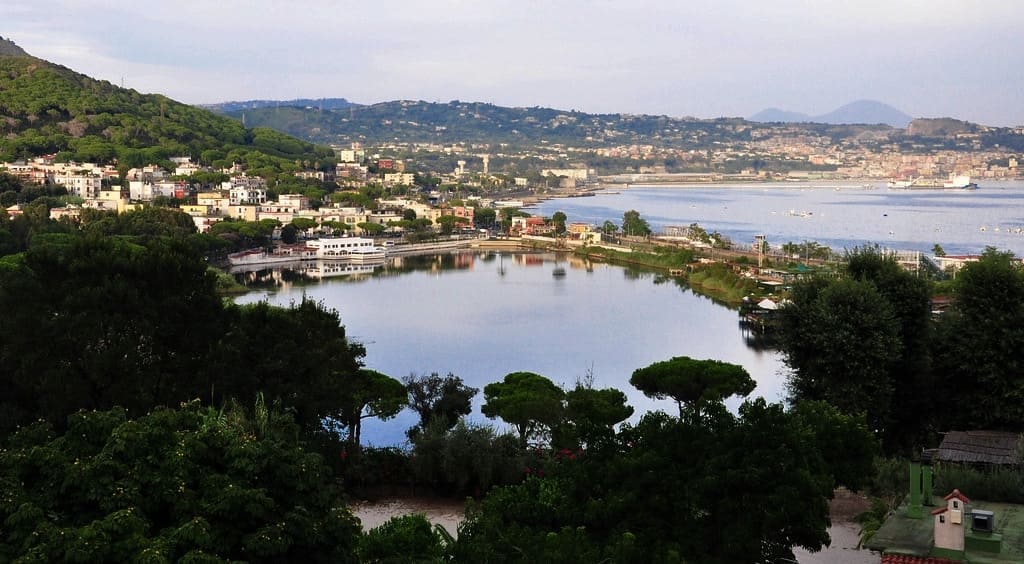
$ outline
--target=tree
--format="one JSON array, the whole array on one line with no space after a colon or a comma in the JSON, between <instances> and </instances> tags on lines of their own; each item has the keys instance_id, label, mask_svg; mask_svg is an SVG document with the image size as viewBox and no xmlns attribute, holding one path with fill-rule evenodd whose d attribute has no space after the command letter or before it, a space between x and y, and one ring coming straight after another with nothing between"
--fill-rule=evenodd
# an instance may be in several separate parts
<instances>
[{"instance_id":1,"label":"tree","mask_svg":"<svg viewBox=\"0 0 1024 564\"><path fill-rule=\"evenodd\" d=\"M474 212L474 221L477 227L484 228L490 228L494 227L497 215L497 212L492 208L477 207Z\"/></svg>"},{"instance_id":2,"label":"tree","mask_svg":"<svg viewBox=\"0 0 1024 564\"><path fill-rule=\"evenodd\" d=\"M443 378L435 372L427 376L418 376L411 374L403 379L408 395L408 405L419 415L420 421L416 430L423 431L432 421L436 421L446 429L451 429L461 417L470 413L472 408L471 401L479 390L465 385L461 378L450 373Z\"/></svg>"},{"instance_id":3,"label":"tree","mask_svg":"<svg viewBox=\"0 0 1024 564\"><path fill-rule=\"evenodd\" d=\"M361 222L357 224L360 229L366 233L371 236L375 236L383 232L386 228L383 224L372 222Z\"/></svg>"},{"instance_id":4,"label":"tree","mask_svg":"<svg viewBox=\"0 0 1024 564\"><path fill-rule=\"evenodd\" d=\"M299 230L305 232L316 227L317 223L315 219L304 217L296 217L289 223Z\"/></svg>"},{"instance_id":5,"label":"tree","mask_svg":"<svg viewBox=\"0 0 1024 564\"><path fill-rule=\"evenodd\" d=\"M626 394L614 388L596 389L578 384L576 388L566 393L565 423L559 430L564 446L578 446L595 447L601 443L610 441L615 434L614 427L634 414L634 408L627 404Z\"/></svg>"},{"instance_id":6,"label":"tree","mask_svg":"<svg viewBox=\"0 0 1024 564\"><path fill-rule=\"evenodd\" d=\"M403 211L403 219L409 221L415 220L417 217L415 210L411 208L405 208Z\"/></svg>"},{"instance_id":7,"label":"tree","mask_svg":"<svg viewBox=\"0 0 1024 564\"><path fill-rule=\"evenodd\" d=\"M546 430L553 428L562 420L562 403L564 392L550 380L540 375L529 372L516 372L506 375L503 381L489 384L484 389L484 403L481 409L483 414L490 418L499 417L516 428L522 449L526 447L530 438L537 438Z\"/></svg>"},{"instance_id":8,"label":"tree","mask_svg":"<svg viewBox=\"0 0 1024 564\"><path fill-rule=\"evenodd\" d=\"M494 489L478 504L471 507L453 551L456 560L502 562L534 561L689 562L775 562L793 560L793 546L816 550L828 542L828 500L838 482L834 473L840 460L856 470L872 465L872 439L862 420L840 416L827 407L798 414L760 399L744 403L735 417L720 403L708 407L708 416L700 422L670 417L662 412L649 412L634 426L626 424L612 438L613 448L583 451L576 455L558 458L520 484ZM870 445L847 452L837 450L829 441L840 440L839 445Z\"/></svg>"},{"instance_id":9,"label":"tree","mask_svg":"<svg viewBox=\"0 0 1024 564\"><path fill-rule=\"evenodd\" d=\"M657 399L673 398L678 404L680 418L687 416L694 421L699 420L705 406L719 402L733 395L745 396L754 390L756 385L745 369L740 366L716 360L698 360L687 357L674 357L669 360L654 363L644 368L635 370L629 382L648 396Z\"/></svg>"},{"instance_id":10,"label":"tree","mask_svg":"<svg viewBox=\"0 0 1024 564\"><path fill-rule=\"evenodd\" d=\"M292 244L296 243L297 239L297 235L298 229L293 223L290 223L281 228L281 241L286 244Z\"/></svg>"},{"instance_id":11,"label":"tree","mask_svg":"<svg viewBox=\"0 0 1024 564\"><path fill-rule=\"evenodd\" d=\"M622 231L626 236L634 236L645 237L651 234L651 230L646 220L640 217L640 213L635 210L628 210L623 214Z\"/></svg>"},{"instance_id":12,"label":"tree","mask_svg":"<svg viewBox=\"0 0 1024 564\"><path fill-rule=\"evenodd\" d=\"M935 257L945 257L946 254L943 248L940 244L936 243L933 247L932 251Z\"/></svg>"},{"instance_id":13,"label":"tree","mask_svg":"<svg viewBox=\"0 0 1024 564\"><path fill-rule=\"evenodd\" d=\"M441 233L444 235L450 235L454 230L454 226L456 222L456 217L452 215L442 215L436 220L441 229Z\"/></svg>"},{"instance_id":14,"label":"tree","mask_svg":"<svg viewBox=\"0 0 1024 564\"><path fill-rule=\"evenodd\" d=\"M202 397L215 394L211 401L218 403L229 397L246 398L259 391L272 401L280 401L283 407L294 411L296 421L310 437L325 433L324 421L329 418L348 424L349 420L342 416L353 412L356 394L363 393L360 369L366 351L362 345L349 340L337 312L313 300L304 299L285 308L272 306L264 302L229 306L230 328L218 342L215 352L206 359L209 382Z\"/></svg>"},{"instance_id":15,"label":"tree","mask_svg":"<svg viewBox=\"0 0 1024 564\"><path fill-rule=\"evenodd\" d=\"M108 409L114 406L126 407L134 417L159 405L174 405L192 398L209 395L205 377L217 340L227 329L222 299L215 291L215 276L208 271L206 263L185 242L154 238L141 245L123 239L72 238L37 244L0 271L0 364L0 390L0 434L41 418L62 429L68 415L80 409Z\"/></svg>"},{"instance_id":16,"label":"tree","mask_svg":"<svg viewBox=\"0 0 1024 564\"><path fill-rule=\"evenodd\" d=\"M554 225L556 234L560 235L566 233L566 223L567 217L565 213L561 211L556 211L552 216L551 220Z\"/></svg>"},{"instance_id":17,"label":"tree","mask_svg":"<svg viewBox=\"0 0 1024 564\"><path fill-rule=\"evenodd\" d=\"M965 264L954 281L954 305L939 317L935 345L936 374L942 376L939 385L941 397L953 397L972 408L944 413L941 422L945 428L1019 430L1024 423L1024 363L1020 358L1020 351L1024 346L1024 275L1010 253L1004 253L988 248L978 262Z\"/></svg>"},{"instance_id":18,"label":"tree","mask_svg":"<svg viewBox=\"0 0 1024 564\"><path fill-rule=\"evenodd\" d=\"M613 222L609 220L605 220L601 227L601 232L606 235L613 235L618 232L618 226Z\"/></svg>"},{"instance_id":19,"label":"tree","mask_svg":"<svg viewBox=\"0 0 1024 564\"><path fill-rule=\"evenodd\" d=\"M888 451L900 450L911 451L924 441L934 414L934 397L927 391L934 390L930 345L933 329L929 286L925 280L902 267L893 255L885 253L876 246L856 248L846 254L846 271L854 280L870 282L891 307L897 325L900 348L889 373L894 408L890 415L890 422L882 432Z\"/></svg>"},{"instance_id":20,"label":"tree","mask_svg":"<svg viewBox=\"0 0 1024 564\"><path fill-rule=\"evenodd\" d=\"M148 561L355 562L360 525L344 506L344 500L321 456L306 451L296 440L297 429L282 412L257 404L254 416L246 416L241 409L215 410L192 402L177 410L159 409L132 421L123 410L81 412L69 418L67 432L58 436L44 423L33 424L9 438L0 449L0 483L4 484L4 499L0 501L0 560L81 561Z\"/></svg>"},{"instance_id":21,"label":"tree","mask_svg":"<svg viewBox=\"0 0 1024 564\"><path fill-rule=\"evenodd\" d=\"M348 440L353 447L359 448L361 437L361 423L363 419L374 417L386 420L398 414L407 403L406 389L401 382L375 370L362 368L345 383L348 390L348 397L346 403L336 411L336 418L346 424Z\"/></svg>"},{"instance_id":22,"label":"tree","mask_svg":"<svg viewBox=\"0 0 1024 564\"><path fill-rule=\"evenodd\" d=\"M899 360L902 350L899 323L890 304L870 282L846 279L833 282L816 279L793 286L790 304L781 309L779 332L780 346L790 370L789 389L793 400L823 400L835 406L844 414L866 413L872 429L878 431L885 429L892 405L893 389L891 371Z\"/></svg>"}]
</instances>

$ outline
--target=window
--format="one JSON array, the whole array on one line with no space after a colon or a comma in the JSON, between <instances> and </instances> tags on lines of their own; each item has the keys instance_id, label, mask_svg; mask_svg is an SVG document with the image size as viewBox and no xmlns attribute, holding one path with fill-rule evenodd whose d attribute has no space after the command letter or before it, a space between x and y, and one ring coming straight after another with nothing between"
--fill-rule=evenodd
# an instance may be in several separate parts
<instances>
[{"instance_id":1,"label":"window","mask_svg":"<svg viewBox=\"0 0 1024 564\"><path fill-rule=\"evenodd\" d=\"M959 504L957 500L953 500L953 506L952 504L953 509L957 509L959 508Z\"/></svg>"},{"instance_id":2,"label":"window","mask_svg":"<svg viewBox=\"0 0 1024 564\"><path fill-rule=\"evenodd\" d=\"M940 515L939 518L939 522L941 523L945 523L945 517L944 515Z\"/></svg>"}]
</instances>

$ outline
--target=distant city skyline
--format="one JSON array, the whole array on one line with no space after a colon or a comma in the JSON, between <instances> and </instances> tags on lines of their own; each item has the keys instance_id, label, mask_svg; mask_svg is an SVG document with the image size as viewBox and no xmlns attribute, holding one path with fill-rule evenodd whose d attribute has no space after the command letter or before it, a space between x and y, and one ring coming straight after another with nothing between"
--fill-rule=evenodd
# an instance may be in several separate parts
<instances>
[{"instance_id":1,"label":"distant city skyline","mask_svg":"<svg viewBox=\"0 0 1024 564\"><path fill-rule=\"evenodd\" d=\"M10 0L4 4L1 33L33 55L116 84L194 104L256 99L341 98L364 104L403 99L447 102L454 99L522 107L541 106L598 113L627 113L700 117L748 117L770 106L817 116L859 99L879 100L915 117L951 117L996 126L1024 125L1024 76L1018 54L1024 51L1024 11L1017 0L879 0L845 1L638 0L630 3L601 0L490 0L484 4L461 0L392 0L384 10L371 4L322 0L244 0L163 2L110 0Z\"/></svg>"}]
</instances>

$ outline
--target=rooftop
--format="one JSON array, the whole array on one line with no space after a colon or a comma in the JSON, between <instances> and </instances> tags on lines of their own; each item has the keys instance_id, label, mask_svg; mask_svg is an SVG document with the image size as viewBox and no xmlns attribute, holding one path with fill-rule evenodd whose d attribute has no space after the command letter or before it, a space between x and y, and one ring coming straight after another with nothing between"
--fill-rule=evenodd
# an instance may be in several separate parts
<instances>
[{"instance_id":1,"label":"rooftop","mask_svg":"<svg viewBox=\"0 0 1024 564\"><path fill-rule=\"evenodd\" d=\"M907 505L901 505L886 521L883 525L866 544L867 548L885 552L887 556L908 556L920 558L916 560L882 560L896 564L912 564L926 562L943 562L940 560L928 559L933 545L934 521L929 514L923 519L914 519L906 516ZM966 552L967 561L973 564L1003 564L1024 562L1024 505L1011 504L972 500L968 509L978 509L992 511L995 516L995 532L1002 535L1002 549L999 554L985 553L970 550ZM936 508L944 506L942 497L935 497L931 506Z\"/></svg>"},{"instance_id":2,"label":"rooftop","mask_svg":"<svg viewBox=\"0 0 1024 564\"><path fill-rule=\"evenodd\" d=\"M946 433L938 449L937 459L945 462L978 463L1004 465L1019 465L1021 461L1021 434L1012 432L994 431L951 431Z\"/></svg>"}]
</instances>

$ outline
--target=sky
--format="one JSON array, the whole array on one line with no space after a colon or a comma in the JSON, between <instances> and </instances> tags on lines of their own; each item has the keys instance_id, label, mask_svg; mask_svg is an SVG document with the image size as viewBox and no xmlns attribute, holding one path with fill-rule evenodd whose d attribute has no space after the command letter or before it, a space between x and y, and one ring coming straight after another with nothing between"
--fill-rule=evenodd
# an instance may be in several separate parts
<instances>
[{"instance_id":1,"label":"sky","mask_svg":"<svg viewBox=\"0 0 1024 564\"><path fill-rule=\"evenodd\" d=\"M769 106L816 116L858 99L879 100L915 117L952 117L995 126L1024 125L1024 4L1017 0L391 0L379 3L342 0L3 0L0 10L0 33L33 55L116 84L194 104L253 99L342 98L365 104L394 100L466 101L523 107L539 106L596 113L626 113L700 117L747 117Z\"/></svg>"}]
</instances>

